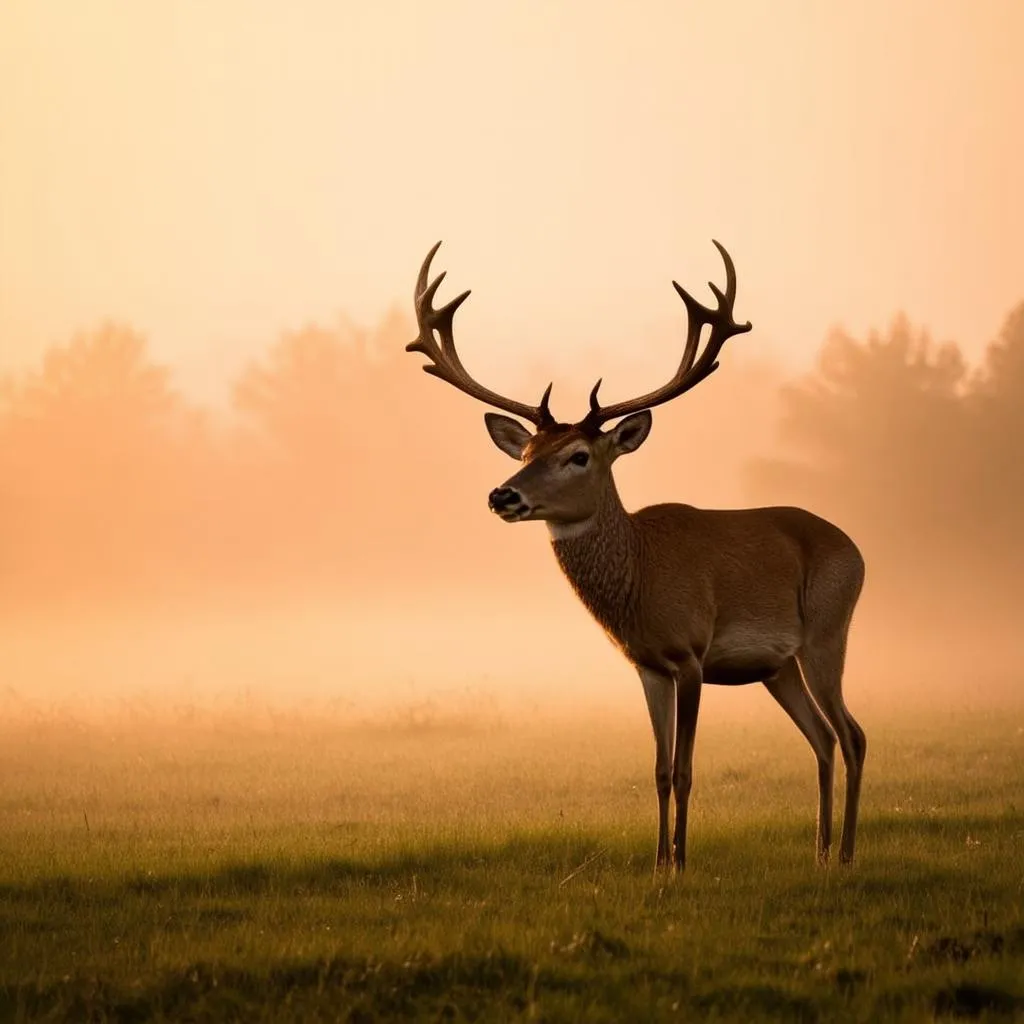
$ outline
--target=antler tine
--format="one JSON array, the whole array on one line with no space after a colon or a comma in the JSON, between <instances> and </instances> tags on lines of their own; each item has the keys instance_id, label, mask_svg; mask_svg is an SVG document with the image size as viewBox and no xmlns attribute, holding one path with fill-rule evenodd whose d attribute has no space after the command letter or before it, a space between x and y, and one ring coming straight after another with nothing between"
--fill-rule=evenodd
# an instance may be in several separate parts
<instances>
[{"instance_id":1,"label":"antler tine","mask_svg":"<svg viewBox=\"0 0 1024 1024\"><path fill-rule=\"evenodd\" d=\"M733 307L736 295L736 274L733 262L727 251L717 240L712 240L724 260L726 272L726 286L724 292L711 281L709 285L717 301L717 308L712 309L699 302L674 280L673 286L685 304L687 312L687 334L683 353L678 368L670 381L662 387L640 397L603 408L597 400L600 379L590 394L590 410L579 426L584 429L593 431L609 420L656 406L677 397L689 390L716 370L718 366L717 358L725 342L731 337L752 330L752 323L738 324L733 318ZM704 324L711 325L711 331L703 350L698 357L698 351L701 332Z\"/></svg>"},{"instance_id":2,"label":"antler tine","mask_svg":"<svg viewBox=\"0 0 1024 1024\"><path fill-rule=\"evenodd\" d=\"M712 238L713 243L720 253L725 264L727 281L726 286L725 298L730 308L734 303L736 295L736 273L734 264L730 255L721 243ZM709 285L721 302L723 301L720 292L713 282L709 282Z\"/></svg>"},{"instance_id":3,"label":"antler tine","mask_svg":"<svg viewBox=\"0 0 1024 1024\"><path fill-rule=\"evenodd\" d=\"M441 244L440 240L429 251L419 271L414 296L414 305L419 332L418 336L406 346L406 351L423 353L431 362L423 367L424 371L445 381L464 393L481 401L527 420L539 428L554 423L554 418L550 412L549 401L552 385L548 385L538 406L531 406L510 399L482 386L465 370L455 344L453 326L455 312L471 293L469 289L438 309L433 308L433 300L446 275L443 270L433 281L429 280L431 262ZM434 335L440 336L440 346Z\"/></svg>"},{"instance_id":4,"label":"antler tine","mask_svg":"<svg viewBox=\"0 0 1024 1024\"><path fill-rule=\"evenodd\" d=\"M538 409L541 419L544 424L551 424L555 422L554 418L549 409L549 401L554 382L549 382L542 396Z\"/></svg>"},{"instance_id":5,"label":"antler tine","mask_svg":"<svg viewBox=\"0 0 1024 1024\"><path fill-rule=\"evenodd\" d=\"M430 265L434 256L443 242L439 240L428 252L422 264L417 280L416 289L414 295L414 299L418 299L421 293L425 290L428 279Z\"/></svg>"}]
</instances>

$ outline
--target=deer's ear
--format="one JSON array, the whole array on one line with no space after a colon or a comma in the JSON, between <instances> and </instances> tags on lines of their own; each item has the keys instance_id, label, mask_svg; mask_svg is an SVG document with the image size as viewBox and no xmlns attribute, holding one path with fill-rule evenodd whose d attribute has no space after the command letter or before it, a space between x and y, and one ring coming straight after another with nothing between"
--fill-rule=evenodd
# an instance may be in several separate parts
<instances>
[{"instance_id":1,"label":"deer's ear","mask_svg":"<svg viewBox=\"0 0 1024 1024\"><path fill-rule=\"evenodd\" d=\"M625 418L613 428L610 434L611 447L615 457L635 451L647 438L651 429L653 418L650 410L644 410Z\"/></svg>"},{"instance_id":2,"label":"deer's ear","mask_svg":"<svg viewBox=\"0 0 1024 1024\"><path fill-rule=\"evenodd\" d=\"M523 451L533 435L521 424L516 420L500 414L488 412L484 417L486 427L491 438L499 449L514 459L521 460Z\"/></svg>"}]
</instances>

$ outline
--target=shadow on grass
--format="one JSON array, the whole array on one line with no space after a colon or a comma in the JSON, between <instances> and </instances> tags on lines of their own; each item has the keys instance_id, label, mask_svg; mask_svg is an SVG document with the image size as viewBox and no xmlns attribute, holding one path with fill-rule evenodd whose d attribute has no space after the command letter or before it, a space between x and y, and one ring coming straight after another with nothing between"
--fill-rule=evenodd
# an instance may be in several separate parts
<instances>
[{"instance_id":1,"label":"shadow on grass","mask_svg":"<svg viewBox=\"0 0 1024 1024\"><path fill-rule=\"evenodd\" d=\"M458 884L478 877L485 882L495 871L508 870L520 878L537 880L542 884L555 884L590 855L610 845L605 837L575 833L570 835L544 833L515 835L502 842L442 842L414 851L302 860L267 860L222 863L211 870L168 874L142 873L126 878L113 877L90 879L62 875L25 882L0 884L0 902L44 902L64 907L83 902L97 904L109 898L140 897L248 897L273 893L300 895L360 888L408 886L414 877L422 884ZM650 874L647 856L634 861L620 840L616 854L617 867L628 874Z\"/></svg>"},{"instance_id":2,"label":"shadow on grass","mask_svg":"<svg viewBox=\"0 0 1024 1024\"><path fill-rule=\"evenodd\" d=\"M1016 1019L1018 1014L1024 1012L1024 1000L1002 989L974 984L960 984L941 989L936 995L933 1001L933 1007L936 1017L973 1018L988 1016L1011 1016Z\"/></svg>"},{"instance_id":3,"label":"shadow on grass","mask_svg":"<svg viewBox=\"0 0 1024 1024\"><path fill-rule=\"evenodd\" d=\"M179 873L86 878L58 875L25 882L0 884L0 904L44 904L66 908L146 897L225 899L277 894L296 896L345 893L351 890L409 886L414 876L422 887L491 887L498 872L508 881L531 889L558 888L563 880L599 851L593 871L637 879L652 878L653 848L633 836L539 831L516 834L497 842L447 840L412 850L372 853L361 856L226 862L211 869ZM911 875L915 884L939 885L960 878L963 870L930 855L930 838L947 832L983 836L1024 830L1023 815L924 818L884 817L864 821L858 862L852 869L834 865L828 875L875 897L897 892ZM773 823L692 836L690 866L684 882L699 886L712 876L729 878L732 885L757 884L749 875L751 851L756 850L760 868L773 872L773 885L803 887L826 876L813 861L813 832L811 826Z\"/></svg>"},{"instance_id":4,"label":"shadow on grass","mask_svg":"<svg viewBox=\"0 0 1024 1024\"><path fill-rule=\"evenodd\" d=\"M490 955L425 957L398 963L339 957L250 967L228 966L198 962L156 978L146 987L128 989L94 979L71 977L47 986L22 985L0 993L0 1018L27 1017L74 1021L111 1020L130 1022L157 1019L203 1021L275 1019L285 1010L288 1019L365 1021L421 1016L447 1020L460 1015L474 1020L498 1009L501 1016L516 1015L525 1010L538 981L552 990L578 994L583 980L547 974L540 980L536 968L523 958L499 952Z\"/></svg>"},{"instance_id":5,"label":"shadow on grass","mask_svg":"<svg viewBox=\"0 0 1024 1024\"><path fill-rule=\"evenodd\" d=\"M240 966L195 962L128 986L77 974L47 985L20 984L0 990L0 1019L143 1022L148 1020L237 1021L285 1020L370 1022L380 1020L588 1020L599 1021L710 1018L726 1021L775 1020L805 1024L842 1018L848 1005L841 985L826 982L800 992L790 984L737 979L727 984L695 981L686 970L653 971L640 964L601 964L601 968L570 962L541 964L500 950L480 955L417 956L400 962L340 957ZM913 992L889 992L870 1012L899 1017L914 1009L942 1018L1013 1017L1024 1009L1024 999L1003 988L961 982Z\"/></svg>"}]
</instances>

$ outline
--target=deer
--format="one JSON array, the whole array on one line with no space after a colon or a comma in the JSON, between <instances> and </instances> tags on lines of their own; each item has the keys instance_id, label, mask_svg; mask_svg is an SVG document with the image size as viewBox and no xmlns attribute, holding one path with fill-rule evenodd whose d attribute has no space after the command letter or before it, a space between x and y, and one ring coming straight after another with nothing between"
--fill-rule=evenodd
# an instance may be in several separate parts
<instances>
[{"instance_id":1,"label":"deer","mask_svg":"<svg viewBox=\"0 0 1024 1024\"><path fill-rule=\"evenodd\" d=\"M430 280L430 267L441 241L429 250L416 280L414 303L418 335L405 349L427 357L423 370L493 409L483 416L488 434L499 450L522 464L519 470L488 494L489 509L506 523L545 521L557 562L581 602L640 676L654 736L658 827L655 872L684 870L696 727L703 685L737 686L761 682L808 742L817 761L818 806L815 844L818 863L828 864L831 854L835 748L838 739L847 779L839 863L852 863L867 737L844 703L842 685L849 629L864 580L865 562L856 544L838 526L799 507L704 509L681 503L654 504L630 513L619 498L612 470L617 458L635 452L650 435L653 409L686 393L714 373L726 340L753 328L735 321L736 271L728 251L713 239L726 267L725 291L709 281L717 305L706 307L676 282L672 282L686 309L687 327L681 361L668 383L639 397L603 406L597 400L601 379L592 387L587 414L574 424L557 421L550 410L551 383L536 407L511 399L480 385L465 369L454 342L454 316L470 290L437 309L433 301L446 272ZM675 794L675 828L669 844L669 803ZM701 349L702 328L710 329Z\"/></svg>"}]
</instances>

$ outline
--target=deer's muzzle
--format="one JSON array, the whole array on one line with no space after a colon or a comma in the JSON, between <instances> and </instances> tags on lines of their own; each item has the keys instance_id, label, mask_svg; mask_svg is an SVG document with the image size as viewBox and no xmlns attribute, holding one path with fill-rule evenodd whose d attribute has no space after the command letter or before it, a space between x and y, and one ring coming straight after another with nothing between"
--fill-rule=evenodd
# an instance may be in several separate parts
<instances>
[{"instance_id":1,"label":"deer's muzzle","mask_svg":"<svg viewBox=\"0 0 1024 1024\"><path fill-rule=\"evenodd\" d=\"M515 489L508 487L499 487L490 492L488 502L490 509L506 521L515 521L530 511L528 504L524 502L521 493Z\"/></svg>"}]
</instances>

